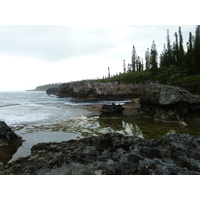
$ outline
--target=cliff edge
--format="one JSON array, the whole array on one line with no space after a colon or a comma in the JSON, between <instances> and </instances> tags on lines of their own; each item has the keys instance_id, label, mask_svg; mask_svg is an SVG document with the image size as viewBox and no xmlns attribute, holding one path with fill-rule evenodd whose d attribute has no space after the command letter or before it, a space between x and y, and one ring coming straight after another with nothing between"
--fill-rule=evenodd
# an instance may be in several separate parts
<instances>
[{"instance_id":1,"label":"cliff edge","mask_svg":"<svg viewBox=\"0 0 200 200\"><path fill-rule=\"evenodd\" d=\"M126 99L140 97L138 96L142 93L143 89L148 83L135 84L129 83L117 82L107 82L87 81L83 81L79 82L76 82L64 83L60 85L56 92L57 97L70 97L86 99ZM52 94L56 94L55 93L55 90L50 89L46 91L48 95Z\"/></svg>"}]
</instances>

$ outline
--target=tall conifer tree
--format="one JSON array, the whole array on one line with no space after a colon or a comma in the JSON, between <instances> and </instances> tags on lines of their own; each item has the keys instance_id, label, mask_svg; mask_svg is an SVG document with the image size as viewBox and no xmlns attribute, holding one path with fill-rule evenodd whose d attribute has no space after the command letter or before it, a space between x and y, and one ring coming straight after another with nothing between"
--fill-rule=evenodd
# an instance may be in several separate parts
<instances>
[{"instance_id":1,"label":"tall conifer tree","mask_svg":"<svg viewBox=\"0 0 200 200\"><path fill-rule=\"evenodd\" d=\"M191 31L189 34L189 41L187 43L187 47L186 60L187 72L188 70L189 74L191 74L195 73L194 64L194 36L193 38Z\"/></svg>"},{"instance_id":2,"label":"tall conifer tree","mask_svg":"<svg viewBox=\"0 0 200 200\"><path fill-rule=\"evenodd\" d=\"M149 69L150 67L150 54L149 49L148 47L145 53L145 61L146 63L145 62L146 69Z\"/></svg>"},{"instance_id":3,"label":"tall conifer tree","mask_svg":"<svg viewBox=\"0 0 200 200\"><path fill-rule=\"evenodd\" d=\"M135 46L133 44L132 53L132 70L135 71L136 71L136 62L137 58Z\"/></svg>"},{"instance_id":4,"label":"tall conifer tree","mask_svg":"<svg viewBox=\"0 0 200 200\"><path fill-rule=\"evenodd\" d=\"M182 73L183 73L185 63L184 56L183 40L182 32L181 31L181 27L179 27L179 54L178 52L179 56L179 64L180 64L179 68Z\"/></svg>"},{"instance_id":5,"label":"tall conifer tree","mask_svg":"<svg viewBox=\"0 0 200 200\"><path fill-rule=\"evenodd\" d=\"M175 41L174 52L175 64L178 69L179 66L179 52L178 39L178 35L176 31L174 35L175 37Z\"/></svg>"},{"instance_id":6,"label":"tall conifer tree","mask_svg":"<svg viewBox=\"0 0 200 200\"><path fill-rule=\"evenodd\" d=\"M194 50L194 61L195 69L196 73L200 73L200 26L199 24L196 28L195 35Z\"/></svg>"},{"instance_id":7,"label":"tall conifer tree","mask_svg":"<svg viewBox=\"0 0 200 200\"><path fill-rule=\"evenodd\" d=\"M170 39L169 30L167 30L167 50L165 52L166 56L165 54L166 57L165 62L166 67L169 67L172 63L172 51Z\"/></svg>"},{"instance_id":8,"label":"tall conifer tree","mask_svg":"<svg viewBox=\"0 0 200 200\"><path fill-rule=\"evenodd\" d=\"M157 56L158 58L158 55L155 42L153 41L151 48L150 62L151 66L151 73L153 77L156 75L157 75L158 61Z\"/></svg>"}]
</instances>

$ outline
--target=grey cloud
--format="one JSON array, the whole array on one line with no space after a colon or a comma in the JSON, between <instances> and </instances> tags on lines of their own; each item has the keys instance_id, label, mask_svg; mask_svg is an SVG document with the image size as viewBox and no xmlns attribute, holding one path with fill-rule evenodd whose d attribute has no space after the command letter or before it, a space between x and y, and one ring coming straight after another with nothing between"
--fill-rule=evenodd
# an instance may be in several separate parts
<instances>
[{"instance_id":1,"label":"grey cloud","mask_svg":"<svg viewBox=\"0 0 200 200\"><path fill-rule=\"evenodd\" d=\"M116 40L115 36L115 31L113 37L109 31L112 29L112 26L106 28L98 27L85 27L79 28L67 26L57 26L0 26L0 53L5 53L10 55L36 58L47 61L57 61L78 56L94 56L98 55L106 57L110 60L119 58L124 59L125 57L129 59L132 51L132 45L135 45L138 56L143 57L147 48L151 48L152 41L155 40L159 54L163 49L163 44L166 43L166 38L167 28L170 32L171 43L174 41L174 32L178 30L179 25L175 26L176 25L145 25L121 26L119 30L126 29L126 33ZM184 45L188 40L189 31L193 31L194 34L195 27L194 25L186 26L181 25L184 41ZM128 44L128 49L112 53L112 49L116 48L120 49L124 44Z\"/></svg>"},{"instance_id":2,"label":"grey cloud","mask_svg":"<svg viewBox=\"0 0 200 200\"><path fill-rule=\"evenodd\" d=\"M115 44L108 40L106 30L102 29L96 29L91 31L81 30L77 30L71 27L65 26L0 26L0 52L12 55L19 56L25 56L37 58L42 59L46 61L56 61L77 56L98 55L103 54L111 48L115 46Z\"/></svg>"}]
</instances>

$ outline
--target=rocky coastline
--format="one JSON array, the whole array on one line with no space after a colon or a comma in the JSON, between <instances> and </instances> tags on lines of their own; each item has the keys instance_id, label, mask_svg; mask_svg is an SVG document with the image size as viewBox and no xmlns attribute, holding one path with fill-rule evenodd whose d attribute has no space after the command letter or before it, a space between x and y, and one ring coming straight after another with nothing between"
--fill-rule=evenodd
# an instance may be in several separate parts
<instances>
[{"instance_id":1,"label":"rocky coastline","mask_svg":"<svg viewBox=\"0 0 200 200\"><path fill-rule=\"evenodd\" d=\"M144 139L117 133L107 133L97 136L86 137L81 139L65 141L58 143L54 142L42 143L33 146L31 150L31 155L18 159L10 163L5 162L0 164L0 174L5 175L46 175L50 174L73 175L200 175L200 137L189 134L168 133L160 139ZM199 112L200 101L198 97L181 88L149 82L140 85L112 83L97 83L91 82L79 83L73 83L61 84L58 89L47 90L47 94L55 94L59 97L92 98L105 99L117 99L121 98L125 99L139 97L132 102L129 102L122 107L114 105L101 107L101 114L105 115L116 114L116 110L127 115L139 114L148 115L153 118L169 121L183 121L186 116L192 112Z\"/></svg>"},{"instance_id":2,"label":"rocky coastline","mask_svg":"<svg viewBox=\"0 0 200 200\"><path fill-rule=\"evenodd\" d=\"M154 140L146 140L120 134L113 133L99 136L94 136L77 140L64 141L60 143L51 142L49 143L41 143L32 147L31 151L31 155L17 160L11 163L0 165L0 174L9 175L19 174L22 175L50 175L54 174L67 175L200 175L200 137L194 136L187 134L169 134L164 136L160 139Z\"/></svg>"},{"instance_id":3,"label":"rocky coastline","mask_svg":"<svg viewBox=\"0 0 200 200\"><path fill-rule=\"evenodd\" d=\"M144 87L149 83L148 81L144 83L138 84L125 83L116 81L117 82L107 82L87 81L83 81L79 82L75 82L65 83L61 84L58 88L50 88L45 92L49 95L53 94L58 96L59 97L72 97L77 98L86 99L113 100L126 99L135 98L139 97L143 91Z\"/></svg>"}]
</instances>

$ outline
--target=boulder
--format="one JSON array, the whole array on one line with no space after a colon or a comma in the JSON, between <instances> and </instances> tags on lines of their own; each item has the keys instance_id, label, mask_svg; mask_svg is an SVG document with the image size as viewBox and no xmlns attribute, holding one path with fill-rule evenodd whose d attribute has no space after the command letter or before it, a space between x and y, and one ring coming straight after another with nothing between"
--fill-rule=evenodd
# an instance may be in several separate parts
<instances>
[{"instance_id":1,"label":"boulder","mask_svg":"<svg viewBox=\"0 0 200 200\"><path fill-rule=\"evenodd\" d=\"M195 107L198 108L200 105L200 99L186 90L182 88L167 85L155 83L150 83L144 90L141 96L140 97L140 111L153 117L159 119L163 120L178 121L182 121L188 114L188 113L199 109L195 109Z\"/></svg>"},{"instance_id":2,"label":"boulder","mask_svg":"<svg viewBox=\"0 0 200 200\"><path fill-rule=\"evenodd\" d=\"M123 114L123 112L125 108L123 107L121 106L123 105L115 105L114 103L111 105L103 105L100 111L100 113L99 117L115 117L122 116Z\"/></svg>"},{"instance_id":3,"label":"boulder","mask_svg":"<svg viewBox=\"0 0 200 200\"><path fill-rule=\"evenodd\" d=\"M22 142L22 138L13 132L11 129L5 122L1 121L0 122L0 146L9 145L15 142Z\"/></svg>"}]
</instances>

